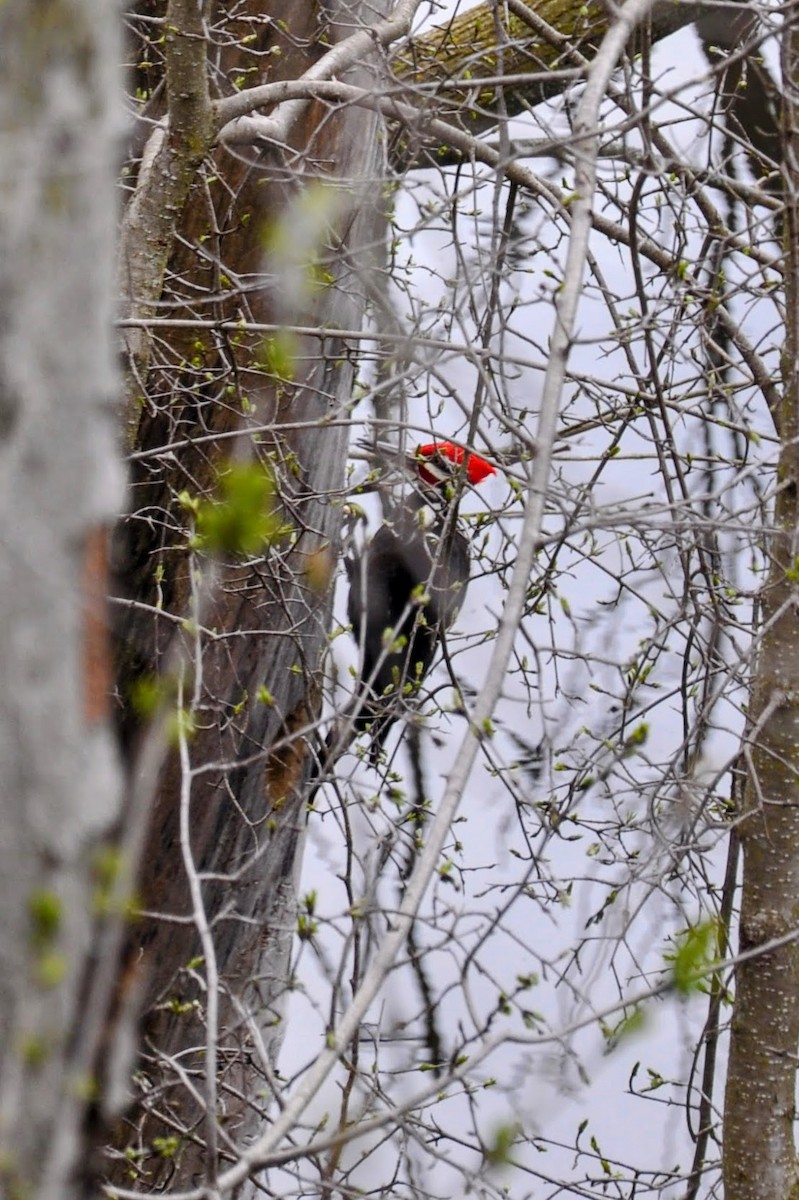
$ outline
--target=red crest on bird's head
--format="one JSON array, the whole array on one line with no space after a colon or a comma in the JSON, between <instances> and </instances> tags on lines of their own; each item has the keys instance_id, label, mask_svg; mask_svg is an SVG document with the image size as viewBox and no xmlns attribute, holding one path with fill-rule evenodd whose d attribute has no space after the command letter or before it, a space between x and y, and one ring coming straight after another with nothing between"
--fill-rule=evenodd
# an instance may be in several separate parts
<instances>
[{"instance_id":1,"label":"red crest on bird's head","mask_svg":"<svg viewBox=\"0 0 799 1200\"><path fill-rule=\"evenodd\" d=\"M467 478L472 485L478 484L488 477L496 473L496 468L486 460L478 455L464 450L462 446L456 445L448 441L440 442L433 442L417 446L416 457L419 467L419 473L424 482L435 486L445 481L449 474L437 474L432 468L432 462L426 461L438 457L447 461L454 467L460 467L465 461Z\"/></svg>"}]
</instances>

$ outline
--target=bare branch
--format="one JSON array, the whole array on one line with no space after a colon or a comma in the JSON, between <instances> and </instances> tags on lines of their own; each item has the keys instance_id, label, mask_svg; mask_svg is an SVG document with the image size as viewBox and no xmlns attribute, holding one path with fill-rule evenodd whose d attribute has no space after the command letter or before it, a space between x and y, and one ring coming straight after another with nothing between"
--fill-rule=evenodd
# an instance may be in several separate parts
<instances>
[{"instance_id":1,"label":"bare branch","mask_svg":"<svg viewBox=\"0 0 799 1200\"><path fill-rule=\"evenodd\" d=\"M170 0L166 13L165 44L168 116L152 133L143 156L136 187L123 218L119 254L119 275L123 318L154 317L162 291L164 275L179 220L196 171L213 143L213 123L207 75L206 38L201 6L194 0ZM131 408L147 374L150 358L150 341L145 330L132 330L126 338L129 361L127 408L130 423L136 418Z\"/></svg>"}]
</instances>

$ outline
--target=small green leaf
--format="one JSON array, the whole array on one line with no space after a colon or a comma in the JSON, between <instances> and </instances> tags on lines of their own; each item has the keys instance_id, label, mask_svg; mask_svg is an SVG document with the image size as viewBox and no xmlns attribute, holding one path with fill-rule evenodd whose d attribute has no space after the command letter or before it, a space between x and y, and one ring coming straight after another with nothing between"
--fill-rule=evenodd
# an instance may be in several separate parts
<instances>
[{"instance_id":1,"label":"small green leaf","mask_svg":"<svg viewBox=\"0 0 799 1200\"><path fill-rule=\"evenodd\" d=\"M145 720L152 718L162 704L174 695L175 689L174 680L166 679L150 674L142 676L133 683L130 690L130 699L135 715Z\"/></svg>"},{"instance_id":2,"label":"small green leaf","mask_svg":"<svg viewBox=\"0 0 799 1200\"><path fill-rule=\"evenodd\" d=\"M58 986L66 976L67 968L67 961L64 955L54 950L47 950L42 953L36 961L35 968L36 980L43 989L50 990Z\"/></svg>"},{"instance_id":3,"label":"small green leaf","mask_svg":"<svg viewBox=\"0 0 799 1200\"><path fill-rule=\"evenodd\" d=\"M295 337L288 331L281 331L272 337L266 338L262 344L258 358L259 364L268 374L272 375L285 382L291 382L295 377L295 363L297 356L297 346Z\"/></svg>"},{"instance_id":4,"label":"small green leaf","mask_svg":"<svg viewBox=\"0 0 799 1200\"><path fill-rule=\"evenodd\" d=\"M638 748L642 747L647 741L650 730L649 724L645 722L641 722L632 731L625 740L623 748L623 753L625 757L629 756Z\"/></svg>"},{"instance_id":5,"label":"small green leaf","mask_svg":"<svg viewBox=\"0 0 799 1200\"><path fill-rule=\"evenodd\" d=\"M196 730L196 722L194 714L189 708L176 708L171 714L166 724L166 734L171 744L176 744L182 740L190 741Z\"/></svg>"},{"instance_id":6,"label":"small green leaf","mask_svg":"<svg viewBox=\"0 0 799 1200\"><path fill-rule=\"evenodd\" d=\"M270 470L258 463L232 463L219 471L217 494L213 499L199 501L195 511L195 545L200 549L235 554L251 555L261 552L281 534L281 525L276 510L274 478Z\"/></svg>"},{"instance_id":7,"label":"small green leaf","mask_svg":"<svg viewBox=\"0 0 799 1200\"><path fill-rule=\"evenodd\" d=\"M301 911L298 915L297 934L301 941L310 941L317 932L319 927L318 923L307 913Z\"/></svg>"},{"instance_id":8,"label":"small green leaf","mask_svg":"<svg viewBox=\"0 0 799 1200\"><path fill-rule=\"evenodd\" d=\"M715 921L708 921L691 929L684 931L675 938L676 946L675 951L665 954L665 960L672 963L672 981L676 990L684 995L702 990L702 980L697 977L711 965L717 956L717 925Z\"/></svg>"},{"instance_id":9,"label":"small green leaf","mask_svg":"<svg viewBox=\"0 0 799 1200\"><path fill-rule=\"evenodd\" d=\"M34 942L39 946L46 945L54 940L59 930L63 914L63 907L61 899L53 890L41 889L31 894L28 901L28 911L33 933Z\"/></svg>"},{"instance_id":10,"label":"small green leaf","mask_svg":"<svg viewBox=\"0 0 799 1200\"><path fill-rule=\"evenodd\" d=\"M499 1125L494 1129L492 1139L485 1149L484 1156L487 1164L494 1168L506 1165L510 1162L510 1155L515 1142L521 1132L521 1127L515 1122Z\"/></svg>"},{"instance_id":11,"label":"small green leaf","mask_svg":"<svg viewBox=\"0 0 799 1200\"><path fill-rule=\"evenodd\" d=\"M177 1135L169 1135L161 1137L154 1137L152 1143L153 1149L163 1158L170 1158L174 1157L178 1150L180 1145L180 1140Z\"/></svg>"}]
</instances>

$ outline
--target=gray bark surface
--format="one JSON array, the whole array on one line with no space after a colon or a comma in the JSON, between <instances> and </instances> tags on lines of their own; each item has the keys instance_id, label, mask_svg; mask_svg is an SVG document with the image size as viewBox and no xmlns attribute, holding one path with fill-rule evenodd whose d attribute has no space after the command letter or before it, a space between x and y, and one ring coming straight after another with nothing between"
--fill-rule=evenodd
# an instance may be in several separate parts
<instances>
[{"instance_id":1,"label":"gray bark surface","mask_svg":"<svg viewBox=\"0 0 799 1200\"><path fill-rule=\"evenodd\" d=\"M91 1081L83 1075L102 1024L102 1010L82 1006L93 968L93 940L97 930L95 858L120 809L121 777L109 720L103 541L106 528L122 501L122 475L116 450L116 376L112 343L115 150L120 125L117 106L118 20L113 7L75 0L32 7L24 0L10 0L0 7L0 505L3 516L0 543L0 665L0 870L4 916L0 926L0 1193L63 1200L74 1194L73 1170L80 1165L80 1123L91 1094Z\"/></svg>"}]
</instances>

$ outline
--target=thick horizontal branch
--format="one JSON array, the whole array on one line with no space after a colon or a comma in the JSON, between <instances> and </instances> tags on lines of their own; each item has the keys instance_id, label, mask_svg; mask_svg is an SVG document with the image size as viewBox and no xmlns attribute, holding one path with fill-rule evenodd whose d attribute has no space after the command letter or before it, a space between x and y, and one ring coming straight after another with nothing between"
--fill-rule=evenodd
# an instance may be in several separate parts
<instances>
[{"instance_id":1,"label":"thick horizontal branch","mask_svg":"<svg viewBox=\"0 0 799 1200\"><path fill-rule=\"evenodd\" d=\"M613 7L593 0L534 0L533 4L512 0L500 5L487 1L420 35L401 48L390 64L397 80L412 88L438 88L445 108L457 116L471 132L481 132L495 124L499 112L512 115L565 90L560 71L587 65L613 22ZM657 0L649 15L652 41L656 41L695 21L703 5ZM535 71L540 75L533 84L520 84L512 79ZM498 75L512 78L502 88L502 99L493 79Z\"/></svg>"},{"instance_id":2,"label":"thick horizontal branch","mask_svg":"<svg viewBox=\"0 0 799 1200\"><path fill-rule=\"evenodd\" d=\"M485 2L412 39L402 42L420 0L405 0L390 18L357 32L324 55L303 77L304 84L331 80L363 60L372 49L402 43L388 64L394 81L417 109L418 118L435 116L455 121L471 134L479 134L495 126L499 111L511 115L562 92L579 77L611 24L610 9L594 0L538 0L534 8L519 0L508 0L505 6ZM307 91L297 96L276 83L245 90L216 102L214 120L220 140L230 144L250 142L256 138L284 144L308 97ZM651 38L656 41L695 21L704 5L658 0L651 13ZM281 104L286 107L260 119L259 129L249 122L250 113Z\"/></svg>"}]
</instances>

